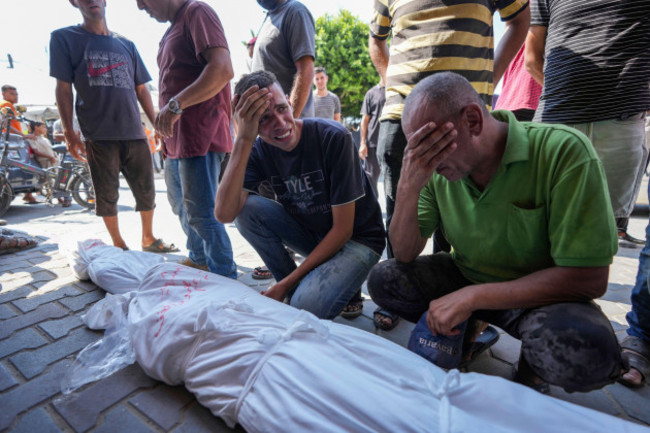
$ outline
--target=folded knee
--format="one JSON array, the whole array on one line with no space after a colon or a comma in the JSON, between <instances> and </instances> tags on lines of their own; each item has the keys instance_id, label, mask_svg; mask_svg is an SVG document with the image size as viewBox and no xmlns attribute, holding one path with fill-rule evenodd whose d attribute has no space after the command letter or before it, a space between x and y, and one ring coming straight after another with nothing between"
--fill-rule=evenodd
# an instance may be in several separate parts
<instances>
[{"instance_id":1,"label":"folded knee","mask_svg":"<svg viewBox=\"0 0 650 433\"><path fill-rule=\"evenodd\" d=\"M330 320L337 316L339 312L338 311L334 313L331 303L326 301L313 293L306 293L304 291L297 291L291 298L290 305L296 308L310 312L320 319L326 319Z\"/></svg>"},{"instance_id":2,"label":"folded knee","mask_svg":"<svg viewBox=\"0 0 650 433\"><path fill-rule=\"evenodd\" d=\"M395 272L394 266L395 260L386 260L381 262L380 262L373 266L368 275L367 282L368 292L373 299L383 298L385 295L390 282L394 278L392 276Z\"/></svg>"},{"instance_id":3,"label":"folded knee","mask_svg":"<svg viewBox=\"0 0 650 433\"><path fill-rule=\"evenodd\" d=\"M528 337L522 341L522 351L531 368L541 377L549 383L560 386L570 392L576 391L583 392L601 388L606 385L612 383L618 377L623 366L619 347L615 336L609 324L602 324L582 321L567 327L547 326L530 333Z\"/></svg>"}]
</instances>

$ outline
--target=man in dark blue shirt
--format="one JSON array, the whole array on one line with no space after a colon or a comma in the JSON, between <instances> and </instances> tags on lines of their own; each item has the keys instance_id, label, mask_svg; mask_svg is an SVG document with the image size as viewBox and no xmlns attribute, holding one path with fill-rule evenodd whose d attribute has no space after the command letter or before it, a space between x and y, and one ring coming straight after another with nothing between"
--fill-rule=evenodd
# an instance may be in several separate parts
<instances>
[{"instance_id":1,"label":"man in dark blue shirt","mask_svg":"<svg viewBox=\"0 0 650 433\"><path fill-rule=\"evenodd\" d=\"M217 194L215 216L223 223L235 220L239 230L258 253L277 281L263 294L281 301L288 297L292 306L310 311L320 318L331 319L340 313L360 287L373 265L378 262L385 245L385 234L379 205L361 165L350 133L338 123L322 119L294 119L289 102L273 74L259 70L242 78L237 85L233 102L238 131L230 161ZM260 186L271 187L278 201L255 195ZM285 249L285 245L306 257L298 267Z\"/></svg>"}]
</instances>

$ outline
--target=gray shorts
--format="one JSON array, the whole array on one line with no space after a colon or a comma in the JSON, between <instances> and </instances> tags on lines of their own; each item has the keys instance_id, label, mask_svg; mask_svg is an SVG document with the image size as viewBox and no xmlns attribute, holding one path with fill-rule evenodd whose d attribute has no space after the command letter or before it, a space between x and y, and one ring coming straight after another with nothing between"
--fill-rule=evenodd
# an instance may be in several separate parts
<instances>
[{"instance_id":1,"label":"gray shorts","mask_svg":"<svg viewBox=\"0 0 650 433\"><path fill-rule=\"evenodd\" d=\"M632 211L638 195L648 156L645 127L645 112L641 112L624 120L617 119L568 125L584 133L592 143L602 163L606 175L609 193L615 218L629 217Z\"/></svg>"}]
</instances>

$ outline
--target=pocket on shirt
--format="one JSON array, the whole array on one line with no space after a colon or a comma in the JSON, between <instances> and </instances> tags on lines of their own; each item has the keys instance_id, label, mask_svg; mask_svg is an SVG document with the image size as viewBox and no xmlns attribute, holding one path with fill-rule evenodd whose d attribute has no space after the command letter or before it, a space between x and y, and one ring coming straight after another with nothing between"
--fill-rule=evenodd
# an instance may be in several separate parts
<instances>
[{"instance_id":1,"label":"pocket on shirt","mask_svg":"<svg viewBox=\"0 0 650 433\"><path fill-rule=\"evenodd\" d=\"M508 213L507 228L507 239L517 253L513 260L519 262L528 263L546 259L549 255L550 245L548 230L547 214L545 205L535 208L525 208L511 203Z\"/></svg>"}]
</instances>

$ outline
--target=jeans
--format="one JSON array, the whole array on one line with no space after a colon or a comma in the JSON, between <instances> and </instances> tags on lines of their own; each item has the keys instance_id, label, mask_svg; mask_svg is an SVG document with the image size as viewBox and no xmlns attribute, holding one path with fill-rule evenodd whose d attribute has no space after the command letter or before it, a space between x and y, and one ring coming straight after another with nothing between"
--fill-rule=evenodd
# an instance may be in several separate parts
<instances>
[{"instance_id":1,"label":"jeans","mask_svg":"<svg viewBox=\"0 0 650 433\"><path fill-rule=\"evenodd\" d=\"M190 227L185 209L182 205L182 190L179 169L179 159L167 159L167 166L164 171L165 181L167 188L167 197L172 209L173 213L178 216L183 230L187 237L186 247L189 252L189 257L191 261L199 265L206 265L206 258L202 240L196 232Z\"/></svg>"},{"instance_id":2,"label":"jeans","mask_svg":"<svg viewBox=\"0 0 650 433\"><path fill-rule=\"evenodd\" d=\"M537 375L549 383L563 387L567 391L589 391L613 382L619 375L624 366L616 336L608 319L594 302L560 302L529 309L483 310L474 311L472 318L494 324L521 341L523 358ZM415 323L428 308L430 301L473 284L462 275L449 254L439 253L429 256L421 256L409 263L400 263L393 259L382 262L374 267L368 278L368 291L377 305L394 312Z\"/></svg>"},{"instance_id":3,"label":"jeans","mask_svg":"<svg viewBox=\"0 0 650 433\"><path fill-rule=\"evenodd\" d=\"M631 294L631 299L632 309L626 316L629 326L627 330L627 334L643 339L650 343L650 289L648 279L650 276L650 221L646 229L646 243L640 254L638 270L636 282ZM648 196L650 197L650 186L649 184Z\"/></svg>"},{"instance_id":4,"label":"jeans","mask_svg":"<svg viewBox=\"0 0 650 433\"><path fill-rule=\"evenodd\" d=\"M207 266L211 272L232 278L237 278L237 269L234 261L231 243L224 226L215 219L214 215L215 199L221 162L224 157L223 153L208 152L205 156L178 159L178 170L182 193L182 205L186 213L189 226L193 229L202 241Z\"/></svg>"},{"instance_id":5,"label":"jeans","mask_svg":"<svg viewBox=\"0 0 650 433\"><path fill-rule=\"evenodd\" d=\"M284 208L280 203L255 195L250 195L235 222L242 236L253 246L273 275L276 281L280 281L296 269L296 264L285 249L285 245L306 258L322 239L297 222ZM337 316L354 296L365 280L371 268L378 262L380 255L368 247L354 241L348 241L341 250L328 260L309 272L290 295L290 304L297 308L306 310L323 319L331 319Z\"/></svg>"}]
</instances>

